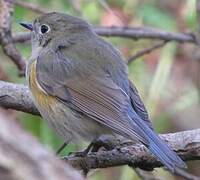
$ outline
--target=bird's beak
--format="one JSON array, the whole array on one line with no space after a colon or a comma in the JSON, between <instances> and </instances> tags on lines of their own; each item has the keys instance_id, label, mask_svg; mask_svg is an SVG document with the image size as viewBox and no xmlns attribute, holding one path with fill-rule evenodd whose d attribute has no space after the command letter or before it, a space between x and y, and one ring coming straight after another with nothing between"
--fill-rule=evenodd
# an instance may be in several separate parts
<instances>
[{"instance_id":1,"label":"bird's beak","mask_svg":"<svg viewBox=\"0 0 200 180\"><path fill-rule=\"evenodd\" d=\"M19 24L28 29L31 31L33 30L33 25L30 23L19 23Z\"/></svg>"}]
</instances>

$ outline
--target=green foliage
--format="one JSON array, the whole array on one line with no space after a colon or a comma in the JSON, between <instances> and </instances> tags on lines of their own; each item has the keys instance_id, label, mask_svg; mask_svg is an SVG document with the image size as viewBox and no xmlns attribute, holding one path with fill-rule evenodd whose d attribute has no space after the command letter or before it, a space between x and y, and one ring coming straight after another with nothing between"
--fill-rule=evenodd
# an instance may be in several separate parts
<instances>
[{"instance_id":1,"label":"green foliage","mask_svg":"<svg viewBox=\"0 0 200 180\"><path fill-rule=\"evenodd\" d=\"M91 23L95 23L95 24L99 22L101 11L101 10L97 1L90 1L92 2L85 3L83 4L83 8L82 13L85 18L90 20Z\"/></svg>"},{"instance_id":2,"label":"green foliage","mask_svg":"<svg viewBox=\"0 0 200 180\"><path fill-rule=\"evenodd\" d=\"M195 5L196 1L195 0L191 0L187 2L185 6L185 11L184 11L185 13L184 14L185 18L184 16L187 26L188 24L188 27L194 30L195 30L196 26L196 16Z\"/></svg>"},{"instance_id":3,"label":"green foliage","mask_svg":"<svg viewBox=\"0 0 200 180\"><path fill-rule=\"evenodd\" d=\"M140 19L141 17L145 25L161 28L165 30L175 30L176 28L176 22L174 21L174 17L173 17L168 13L160 9L154 4L147 4L149 3L140 5L136 11L136 13Z\"/></svg>"},{"instance_id":4,"label":"green foliage","mask_svg":"<svg viewBox=\"0 0 200 180\"><path fill-rule=\"evenodd\" d=\"M140 58L136 60L129 64L129 77L132 82L134 82L134 83L138 90L140 95L141 95L143 99L146 93L145 88L149 86L148 81L149 83L148 79L150 79L150 78L147 73L139 73L142 72L147 72L147 68L146 66L143 58Z\"/></svg>"},{"instance_id":5,"label":"green foliage","mask_svg":"<svg viewBox=\"0 0 200 180\"><path fill-rule=\"evenodd\" d=\"M156 132L161 133L165 133L166 131L166 129L170 129L170 125L168 121L169 118L170 120L170 118L169 114L165 113L160 114L158 117L156 117L152 123L153 123L153 126L156 131Z\"/></svg>"},{"instance_id":6,"label":"green foliage","mask_svg":"<svg viewBox=\"0 0 200 180\"><path fill-rule=\"evenodd\" d=\"M20 123L22 123L25 129L26 129L30 132L35 136L39 138L40 136L40 127L41 121L40 117L29 114L24 113L20 113L19 117L20 119Z\"/></svg>"},{"instance_id":7,"label":"green foliage","mask_svg":"<svg viewBox=\"0 0 200 180\"><path fill-rule=\"evenodd\" d=\"M21 17L26 17L28 15L28 11L25 9L19 6L16 6L15 9L14 13L14 17L15 21L21 21Z\"/></svg>"}]
</instances>

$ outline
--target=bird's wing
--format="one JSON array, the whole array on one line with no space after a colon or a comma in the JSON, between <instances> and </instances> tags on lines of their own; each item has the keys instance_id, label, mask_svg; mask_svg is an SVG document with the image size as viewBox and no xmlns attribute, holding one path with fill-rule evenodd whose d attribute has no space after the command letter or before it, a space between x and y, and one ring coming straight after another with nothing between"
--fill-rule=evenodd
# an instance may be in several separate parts
<instances>
[{"instance_id":1,"label":"bird's wing","mask_svg":"<svg viewBox=\"0 0 200 180\"><path fill-rule=\"evenodd\" d=\"M70 78L66 78L67 74L66 68L68 68L66 62L60 59L52 60L52 58L57 58L48 53L45 57L39 57L37 61L36 68L37 80L41 87L50 95L54 96L63 103L81 113L91 118L101 124L111 129L117 133L128 138L132 138L134 137L143 143L148 144L147 140L135 122L130 118L128 114L128 110L131 106L130 99L124 91L114 83L110 77L105 74L105 75L82 78L78 76L75 76ZM52 61L54 63L49 63Z\"/></svg>"},{"instance_id":2,"label":"bird's wing","mask_svg":"<svg viewBox=\"0 0 200 180\"><path fill-rule=\"evenodd\" d=\"M136 88L133 83L129 80L130 97L131 103L132 106L135 111L144 122L145 120L146 125L147 124L152 130L153 128L152 124L149 118L149 116L144 104L143 103L140 97Z\"/></svg>"},{"instance_id":3,"label":"bird's wing","mask_svg":"<svg viewBox=\"0 0 200 180\"><path fill-rule=\"evenodd\" d=\"M50 95L56 97L61 102L80 113L85 115L104 126L113 130L114 132L130 139L137 139L148 147L152 153L158 157L164 165L166 165L172 172L177 167L185 167L185 163L173 152L167 144L161 140L157 134L148 126L145 119L142 120L131 105L131 100L123 90L113 82L111 78L105 74L97 76L83 78L79 75L74 75L67 79L72 74L67 74L72 67L68 66L67 59L61 59L53 52L45 53L45 54L37 59L36 70L37 81L43 90Z\"/></svg>"}]
</instances>

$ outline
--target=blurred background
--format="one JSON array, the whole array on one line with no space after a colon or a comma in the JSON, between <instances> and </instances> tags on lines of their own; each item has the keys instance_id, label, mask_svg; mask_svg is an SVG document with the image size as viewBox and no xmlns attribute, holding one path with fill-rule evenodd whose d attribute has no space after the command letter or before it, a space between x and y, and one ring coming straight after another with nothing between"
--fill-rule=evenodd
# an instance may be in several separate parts
<instances>
[{"instance_id":1,"label":"blurred background","mask_svg":"<svg viewBox=\"0 0 200 180\"><path fill-rule=\"evenodd\" d=\"M181 43L169 42L163 47L135 60L129 64L129 77L135 84L147 108L156 131L160 133L174 132L179 131L200 128L200 108L199 104L200 72L200 57L194 45L189 43ZM87 20L92 24L96 26L130 26L134 27L147 26L154 27L163 30L175 32L185 32L196 31L196 23L195 0L112 0L39 0L28 0L23 2L29 2L34 4L41 8L49 10L62 12L81 17ZM63 142L48 128L46 123L39 117L11 110L6 110L0 109L0 112L11 118L16 119L26 129L36 137L46 146L56 151ZM110 37L105 39L109 41L123 53L126 60L137 52L145 48L150 47L158 42L155 40L135 40L126 38ZM127 166L97 170L88 178L91 180L109 179L122 180L140 179L132 169ZM1 60L0 67L0 79L3 80L18 83L26 83L25 78L18 76L17 67L0 51ZM21 32L25 30L17 23L23 21L31 21L40 14L16 4L14 11L14 16L12 24L12 28L13 32ZM155 176L161 179L178 179L160 167L153 172ZM29 42L17 45L17 47L27 60L30 55L30 45ZM200 162L196 161L188 162L189 170L192 173L200 176ZM63 151L62 155L66 155L69 152L75 151L84 147L86 145L77 145L71 144Z\"/></svg>"}]
</instances>

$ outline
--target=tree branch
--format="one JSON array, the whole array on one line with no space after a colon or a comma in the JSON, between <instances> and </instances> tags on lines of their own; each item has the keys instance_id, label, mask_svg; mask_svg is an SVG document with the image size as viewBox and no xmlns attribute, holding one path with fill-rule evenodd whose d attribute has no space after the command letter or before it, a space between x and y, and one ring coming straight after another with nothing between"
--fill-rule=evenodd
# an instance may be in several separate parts
<instances>
[{"instance_id":1,"label":"tree branch","mask_svg":"<svg viewBox=\"0 0 200 180\"><path fill-rule=\"evenodd\" d=\"M13 83L3 82L5 81L0 81L0 106L5 108L9 108L25 112L30 113L35 115L39 115L39 113L34 104L31 98L30 93L27 86L22 85L18 85Z\"/></svg>"},{"instance_id":2,"label":"tree branch","mask_svg":"<svg viewBox=\"0 0 200 180\"><path fill-rule=\"evenodd\" d=\"M66 157L67 161L74 167L77 169L82 169L82 163L89 169L104 168L115 166L124 165L128 165L135 168L139 167L143 169L152 169L163 165L151 154L148 151L143 145L135 145L121 146L121 145L116 148L110 151L103 151L96 153L91 153L87 155L88 156L83 158L77 157L72 156ZM195 130L185 131L181 132L162 135L161 136L181 157L184 161L195 160L200 160L200 128Z\"/></svg>"},{"instance_id":3,"label":"tree branch","mask_svg":"<svg viewBox=\"0 0 200 180\"><path fill-rule=\"evenodd\" d=\"M138 58L146 54L148 54L155 50L164 46L168 41L163 41L161 42L160 42L148 48L143 49L140 51L136 52L136 54L135 54L128 59L127 62L129 64Z\"/></svg>"},{"instance_id":4,"label":"tree branch","mask_svg":"<svg viewBox=\"0 0 200 180\"><path fill-rule=\"evenodd\" d=\"M45 180L53 180L57 179L62 180L81 180L83 179L79 173L68 165L59 160L53 153L41 146L33 137L29 135L15 122L0 115L0 125L1 123L0 130L0 179L5 180L21 180L23 179L36 180L40 179Z\"/></svg>"},{"instance_id":5,"label":"tree branch","mask_svg":"<svg viewBox=\"0 0 200 180\"><path fill-rule=\"evenodd\" d=\"M114 36L130 38L137 39L135 40L142 39L154 39L167 41L171 41L173 40L179 42L195 42L195 39L191 33L181 33L169 32L153 28L147 27L98 27L96 28L95 29L96 33L100 35L110 37L110 36Z\"/></svg>"},{"instance_id":6,"label":"tree branch","mask_svg":"<svg viewBox=\"0 0 200 180\"><path fill-rule=\"evenodd\" d=\"M144 146L140 145L131 145L129 144L125 146L119 145L114 149L110 151L101 151L97 153L89 153L85 158L71 156L67 158L69 163L74 167L78 169L82 169L83 165L89 169L104 168L114 166L125 165L129 165L135 168L138 167L145 169L153 168L163 166L153 155L152 156ZM39 114L30 97L30 94L27 87L23 85L19 85L11 83L0 81L0 106L6 108L10 108L33 114ZM191 160L200 160L200 128L195 130L187 131L162 135L162 136L171 146L182 158L182 159L186 161Z\"/></svg>"},{"instance_id":7,"label":"tree branch","mask_svg":"<svg viewBox=\"0 0 200 180\"><path fill-rule=\"evenodd\" d=\"M194 34L190 33L184 33L168 32L166 31L153 28L145 27L95 27L94 30L96 33L102 36L109 37L114 37L131 38L136 40L141 39L150 39L168 41L175 41L180 43L185 42L195 43L196 45L196 39ZM30 40L30 33L15 33L17 34L13 34L13 41L16 42L23 42L29 40Z\"/></svg>"},{"instance_id":8,"label":"tree branch","mask_svg":"<svg viewBox=\"0 0 200 180\"><path fill-rule=\"evenodd\" d=\"M0 1L0 6L2 10L0 12L0 42L2 46L4 53L15 63L19 70L19 74L22 75L24 75L26 65L24 59L16 48L13 42L13 40L11 34L11 20L13 12L13 0L4 0Z\"/></svg>"}]
</instances>

